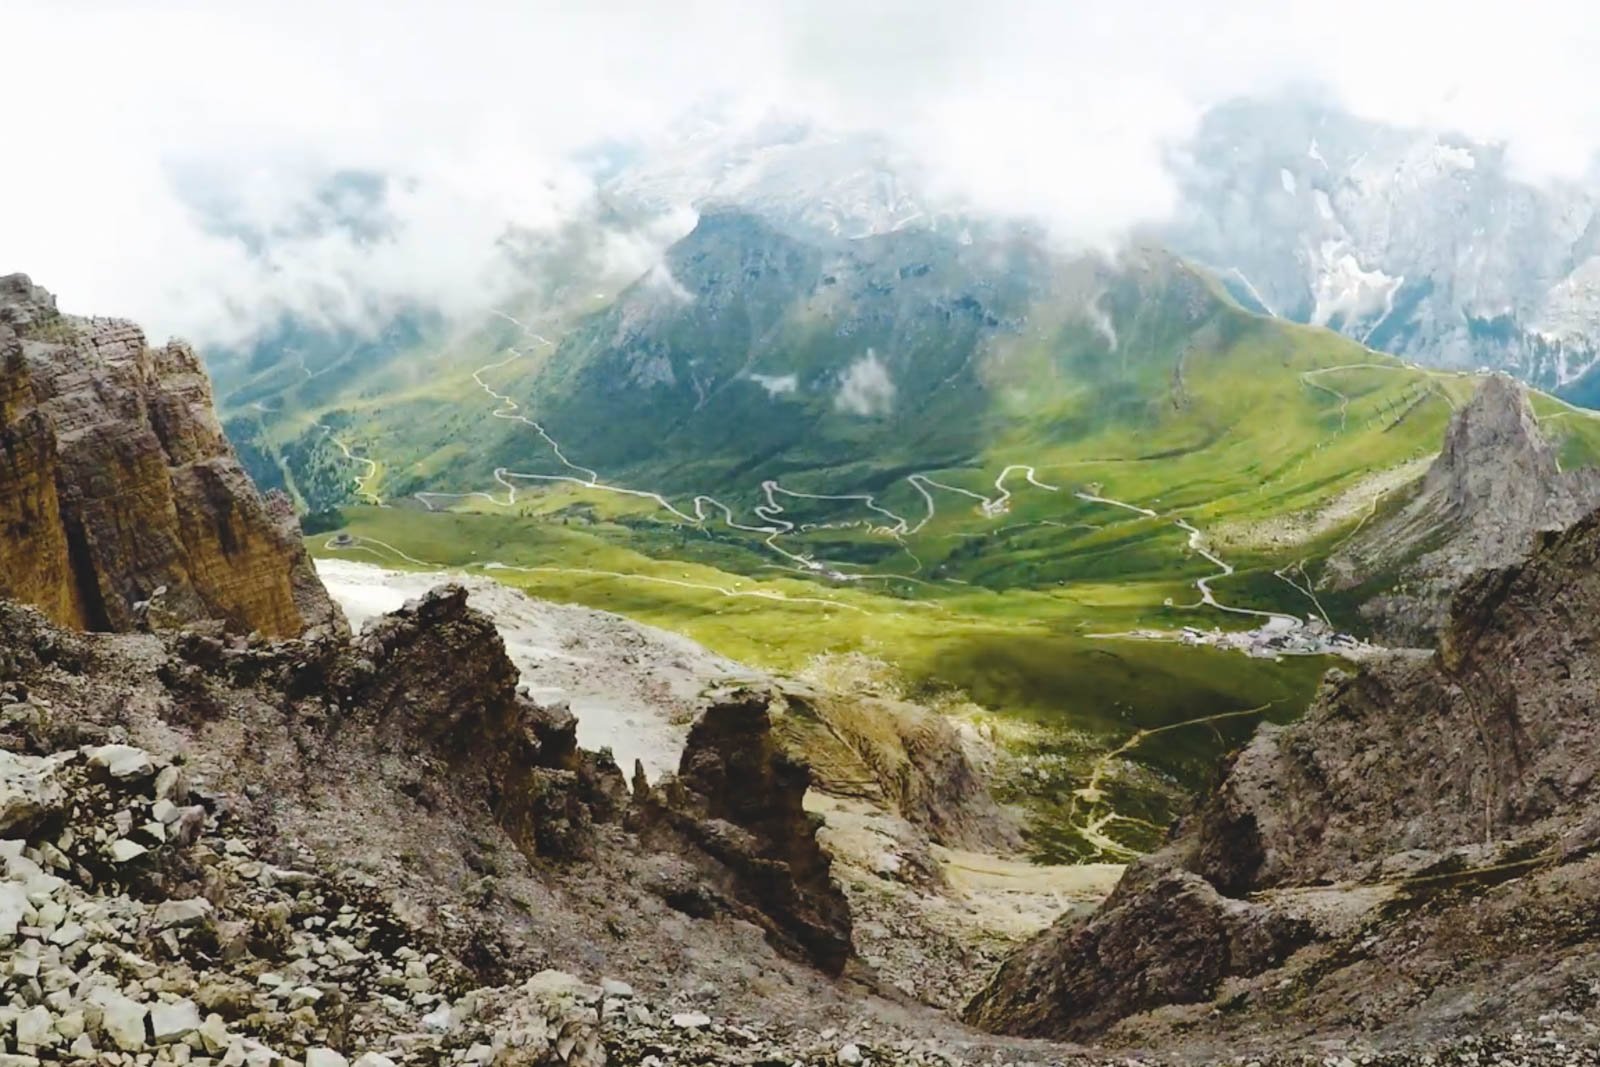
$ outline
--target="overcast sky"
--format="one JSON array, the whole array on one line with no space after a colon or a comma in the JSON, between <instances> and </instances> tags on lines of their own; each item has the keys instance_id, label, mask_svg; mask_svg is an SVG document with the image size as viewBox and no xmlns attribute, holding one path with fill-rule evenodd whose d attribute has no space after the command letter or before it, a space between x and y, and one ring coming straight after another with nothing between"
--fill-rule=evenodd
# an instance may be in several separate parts
<instances>
[{"instance_id":1,"label":"overcast sky","mask_svg":"<svg viewBox=\"0 0 1600 1067\"><path fill-rule=\"evenodd\" d=\"M8 93L0 170L0 271L23 270L57 293L68 310L122 314L205 343L237 342L284 310L361 321L364 311L411 299L453 312L473 308L506 282L492 249L509 222L538 230L584 214L594 190L573 156L598 142L649 142L687 111L712 107L735 123L771 115L804 116L833 129L884 131L903 143L944 190L986 209L1040 216L1065 238L1101 241L1171 208L1163 153L1185 138L1207 106L1238 95L1314 89L1373 119L1454 127L1478 138L1505 140L1519 169L1536 180L1578 174L1600 146L1600 95L1594 89L1600 31L1585 2L1455 3L1167 0L1018 3L972 0L656 3L356 0L207 2L5 0L1 26ZM348 170L388 175L383 240L325 226L327 177ZM241 230L273 235L264 244L239 238Z\"/></svg>"}]
</instances>

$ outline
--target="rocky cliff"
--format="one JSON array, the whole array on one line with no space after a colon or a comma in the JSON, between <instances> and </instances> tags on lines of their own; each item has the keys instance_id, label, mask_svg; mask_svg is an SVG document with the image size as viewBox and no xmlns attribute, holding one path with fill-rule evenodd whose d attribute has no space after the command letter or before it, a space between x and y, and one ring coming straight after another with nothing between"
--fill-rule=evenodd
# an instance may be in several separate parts
<instances>
[{"instance_id":1,"label":"rocky cliff","mask_svg":"<svg viewBox=\"0 0 1600 1067\"><path fill-rule=\"evenodd\" d=\"M715 898L744 902L746 915L768 930L779 944L834 974L842 971L852 952L850 906L830 873L831 859L815 839L822 820L804 810L803 801L811 779L808 768L784 751L773 731L769 694L742 689L707 707L691 729L678 773L639 793L643 815L638 821L650 839L660 840L664 829L684 840L706 858L704 884L693 889L697 907L724 908Z\"/></svg>"},{"instance_id":2,"label":"rocky cliff","mask_svg":"<svg viewBox=\"0 0 1600 1067\"><path fill-rule=\"evenodd\" d=\"M0 279L0 595L31 603L62 624L103 631L213 620L235 631L290 637L314 628L343 628L343 621L311 571L288 501L263 499L241 468L212 410L210 387L195 352L180 342L154 349L131 322L63 316L50 294L19 274Z\"/></svg>"},{"instance_id":3,"label":"rocky cliff","mask_svg":"<svg viewBox=\"0 0 1600 1067\"><path fill-rule=\"evenodd\" d=\"M852 961L849 912L801 803L810 775L777 746L765 696L747 693L715 704L691 730L679 774L630 797L614 764L576 746L571 715L522 695L498 634L456 588L443 588L372 624L361 636L265 643L190 630L152 635L82 634L60 630L32 609L0 601L0 945L27 963L0 976L12 1003L0 1006L0 1056L89 1059L108 1051L167 1064L192 1055L333 1066L362 1053L367 1067L397 1062L497 1064L780 1061L831 1062L850 1041L833 1036L869 1008L870 975L829 980ZM856 1053L884 1063L941 1062L889 1041L951 1029L930 1013L864 1034ZM551 965L593 974L593 985Z\"/></svg>"},{"instance_id":4,"label":"rocky cliff","mask_svg":"<svg viewBox=\"0 0 1600 1067\"><path fill-rule=\"evenodd\" d=\"M1450 595L1471 574L1519 561L1529 550L1537 532L1564 529L1600 503L1600 473L1590 468L1562 471L1556 451L1540 430L1524 388L1502 375L1487 377L1470 403L1455 414L1448 427L1443 447L1412 496L1399 508L1361 531L1330 558L1324 584L1340 590L1372 583L1391 587L1365 604L1362 611L1392 643L1431 645L1445 619Z\"/></svg>"},{"instance_id":5,"label":"rocky cliff","mask_svg":"<svg viewBox=\"0 0 1600 1067\"><path fill-rule=\"evenodd\" d=\"M1600 512L1562 532L1542 534L1530 559L1473 577L1456 595L1436 655L1397 655L1330 678L1305 719L1290 727L1264 727L1235 759L1219 791L1181 824L1167 848L1131 867L1113 896L1092 916L1065 918L1006 963L967 1011L972 1022L1007 1032L1145 1041L1191 1027L1244 1044L1286 1027L1332 1035L1361 1030L1379 1039L1450 1030L1535 1025L1559 1004L1592 1015L1600 982L1600 799L1592 787L1600 756L1595 648L1600 637Z\"/></svg>"}]
</instances>

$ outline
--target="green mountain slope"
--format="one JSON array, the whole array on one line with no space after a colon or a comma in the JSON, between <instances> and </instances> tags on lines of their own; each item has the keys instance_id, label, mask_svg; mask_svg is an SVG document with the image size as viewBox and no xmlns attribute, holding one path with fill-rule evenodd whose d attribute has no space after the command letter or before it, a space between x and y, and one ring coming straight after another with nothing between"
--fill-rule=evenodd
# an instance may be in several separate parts
<instances>
[{"instance_id":1,"label":"green mountain slope","mask_svg":"<svg viewBox=\"0 0 1600 1067\"><path fill-rule=\"evenodd\" d=\"M786 670L824 653L862 652L890 663L916 692L965 707L1026 760L1010 790L1038 814L1033 841L1043 856L1124 856L1154 844L1185 795L1261 717L1292 718L1306 703L1325 659L1266 660L1177 642L1127 639L1129 631L1257 627L1266 611L1355 623L1350 606L1318 595L1317 562L1422 472L1474 378L1413 368L1329 332L1259 317L1239 308L1210 277L1155 249L1117 259L1061 258L1024 233L893 233L857 242L797 235L744 214L708 215L659 268L601 304L528 301L474 326L370 359L326 392L310 380L248 411L250 446L299 485L308 505L344 507L332 520L355 544L315 538L316 549L407 566L477 567L545 596L613 610L684 631L723 653ZM1545 397L1535 405L1570 466L1600 455L1596 422Z\"/></svg>"}]
</instances>

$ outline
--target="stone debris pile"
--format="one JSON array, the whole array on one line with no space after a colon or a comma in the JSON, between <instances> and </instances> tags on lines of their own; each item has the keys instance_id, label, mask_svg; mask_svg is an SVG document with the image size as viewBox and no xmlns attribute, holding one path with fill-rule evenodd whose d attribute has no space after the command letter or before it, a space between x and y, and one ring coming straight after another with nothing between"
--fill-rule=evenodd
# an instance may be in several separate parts
<instances>
[{"instance_id":1,"label":"stone debris pile","mask_svg":"<svg viewBox=\"0 0 1600 1067\"><path fill-rule=\"evenodd\" d=\"M594 984L559 970L540 971L519 984L480 987L471 974L393 912L374 885L275 863L265 855L229 797L209 793L188 780L185 768L115 742L40 756L0 752L0 1066L19 1067L58 1061L239 1067L383 1067L407 1063L497 1065L640 1063L953 1063L931 1043L901 1041L881 1049L829 1035L801 1035L719 1022L703 1012L649 1007L626 982L610 979Z\"/></svg>"}]
</instances>

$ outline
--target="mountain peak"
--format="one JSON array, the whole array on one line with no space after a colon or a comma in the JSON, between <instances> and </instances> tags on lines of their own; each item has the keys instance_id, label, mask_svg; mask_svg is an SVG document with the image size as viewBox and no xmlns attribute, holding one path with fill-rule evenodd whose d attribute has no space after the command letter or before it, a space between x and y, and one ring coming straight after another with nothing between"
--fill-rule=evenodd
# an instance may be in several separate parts
<instances>
[{"instance_id":1,"label":"mountain peak","mask_svg":"<svg viewBox=\"0 0 1600 1067\"><path fill-rule=\"evenodd\" d=\"M37 606L55 621L84 628L117 631L211 620L237 632L289 636L317 628L342 630L344 623L311 569L292 510L263 497L245 474L214 413L210 384L195 352L179 342L153 349L135 324L112 319L82 319L58 314L53 296L21 273L0 279L0 437L8 461L0 469L0 525L10 536L0 543L0 594Z\"/></svg>"},{"instance_id":2,"label":"mountain peak","mask_svg":"<svg viewBox=\"0 0 1600 1067\"><path fill-rule=\"evenodd\" d=\"M1428 474L1428 485L1442 487L1453 506L1467 510L1474 519L1494 519L1496 511L1525 510L1520 503L1545 494L1561 472L1556 453L1540 431L1525 388L1504 374L1493 374L1484 380L1470 402L1453 416L1447 430L1443 449Z\"/></svg>"},{"instance_id":3,"label":"mountain peak","mask_svg":"<svg viewBox=\"0 0 1600 1067\"><path fill-rule=\"evenodd\" d=\"M1564 528L1600 504L1600 479L1593 470L1562 471L1557 451L1540 429L1525 386L1497 373L1485 378L1470 402L1452 415L1442 447L1411 499L1399 511L1365 529L1329 559L1328 570L1335 588L1352 588L1398 574L1407 594L1382 594L1362 608L1393 640L1416 644L1428 643L1443 621L1450 594L1466 577L1486 569L1510 565L1528 552L1536 532Z\"/></svg>"},{"instance_id":4,"label":"mountain peak","mask_svg":"<svg viewBox=\"0 0 1600 1067\"><path fill-rule=\"evenodd\" d=\"M0 276L0 322L9 323L20 329L45 319L53 318L58 314L54 295L47 290L35 284L28 275L21 273Z\"/></svg>"}]
</instances>

